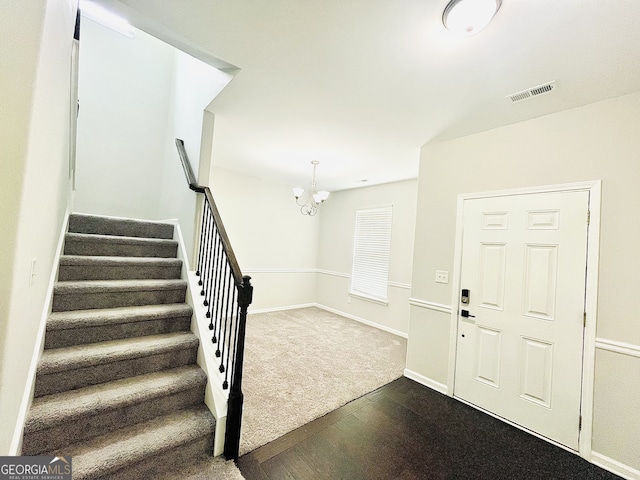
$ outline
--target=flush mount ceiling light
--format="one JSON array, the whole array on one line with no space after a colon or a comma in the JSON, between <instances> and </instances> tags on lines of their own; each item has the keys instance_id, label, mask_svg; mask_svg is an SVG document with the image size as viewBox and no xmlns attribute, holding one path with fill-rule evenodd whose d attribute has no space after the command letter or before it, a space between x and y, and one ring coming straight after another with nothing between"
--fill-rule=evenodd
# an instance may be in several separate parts
<instances>
[{"instance_id":1,"label":"flush mount ceiling light","mask_svg":"<svg viewBox=\"0 0 640 480\"><path fill-rule=\"evenodd\" d=\"M296 187L292 189L297 203L301 207L300 210L302 214L312 216L316 214L320 206L329 196L331 192L325 191L317 191L316 186L316 167L319 163L319 161L315 160L310 163L313 165L313 172L312 179L310 183L310 189L306 191L302 188Z\"/></svg>"},{"instance_id":2,"label":"flush mount ceiling light","mask_svg":"<svg viewBox=\"0 0 640 480\"><path fill-rule=\"evenodd\" d=\"M458 35L469 36L477 33L486 27L501 6L502 0L451 0L447 5L443 13L443 25L450 31Z\"/></svg>"}]
</instances>

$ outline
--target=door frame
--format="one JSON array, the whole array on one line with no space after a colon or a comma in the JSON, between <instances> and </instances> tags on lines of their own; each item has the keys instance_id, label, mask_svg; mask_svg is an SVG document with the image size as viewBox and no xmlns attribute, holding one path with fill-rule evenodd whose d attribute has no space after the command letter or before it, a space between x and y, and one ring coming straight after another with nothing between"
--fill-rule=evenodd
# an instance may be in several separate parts
<instances>
[{"instance_id":1,"label":"door frame","mask_svg":"<svg viewBox=\"0 0 640 480\"><path fill-rule=\"evenodd\" d=\"M548 442L575 453L588 460L591 458L591 442L593 422L594 379L597 308L598 296L598 281L602 180L596 180L564 184L463 194L458 194L453 270L451 322L449 348L447 394L463 402L468 403L454 395L458 326L459 293L461 286L463 228L463 218L464 204L466 200L531 194L588 191L590 219L587 232L587 266L585 292L586 325L584 331L581 404L580 411L582 422L580 431L578 452L507 420L497 417Z\"/></svg>"}]
</instances>

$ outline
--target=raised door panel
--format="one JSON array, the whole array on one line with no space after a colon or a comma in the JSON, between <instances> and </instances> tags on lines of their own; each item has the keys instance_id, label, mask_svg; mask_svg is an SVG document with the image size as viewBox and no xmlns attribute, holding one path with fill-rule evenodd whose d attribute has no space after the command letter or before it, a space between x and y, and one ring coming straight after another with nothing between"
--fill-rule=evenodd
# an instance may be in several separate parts
<instances>
[{"instance_id":1,"label":"raised door panel","mask_svg":"<svg viewBox=\"0 0 640 480\"><path fill-rule=\"evenodd\" d=\"M548 245L526 244L525 252L523 306L523 315L546 320L553 320L555 311L557 278L558 256L558 245Z\"/></svg>"}]
</instances>

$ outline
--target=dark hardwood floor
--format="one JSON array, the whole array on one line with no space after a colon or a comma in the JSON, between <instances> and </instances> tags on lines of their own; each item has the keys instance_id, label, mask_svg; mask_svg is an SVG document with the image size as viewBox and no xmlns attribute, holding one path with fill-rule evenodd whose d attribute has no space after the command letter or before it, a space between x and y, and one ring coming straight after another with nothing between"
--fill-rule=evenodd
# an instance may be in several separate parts
<instances>
[{"instance_id":1,"label":"dark hardwood floor","mask_svg":"<svg viewBox=\"0 0 640 480\"><path fill-rule=\"evenodd\" d=\"M416 479L594 479L611 480L620 478L566 451L406 378L401 378L241 457L238 466L246 480L397 479L405 480Z\"/></svg>"}]
</instances>

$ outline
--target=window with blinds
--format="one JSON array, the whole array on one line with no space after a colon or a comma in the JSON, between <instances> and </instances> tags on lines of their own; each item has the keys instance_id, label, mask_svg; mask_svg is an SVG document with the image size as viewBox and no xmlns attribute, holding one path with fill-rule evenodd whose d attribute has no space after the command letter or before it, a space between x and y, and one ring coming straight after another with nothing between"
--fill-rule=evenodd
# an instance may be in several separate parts
<instances>
[{"instance_id":1,"label":"window with blinds","mask_svg":"<svg viewBox=\"0 0 640 480\"><path fill-rule=\"evenodd\" d=\"M386 303L387 299L389 265L391 241L392 213L392 206L356 211L355 234L350 293Z\"/></svg>"}]
</instances>

